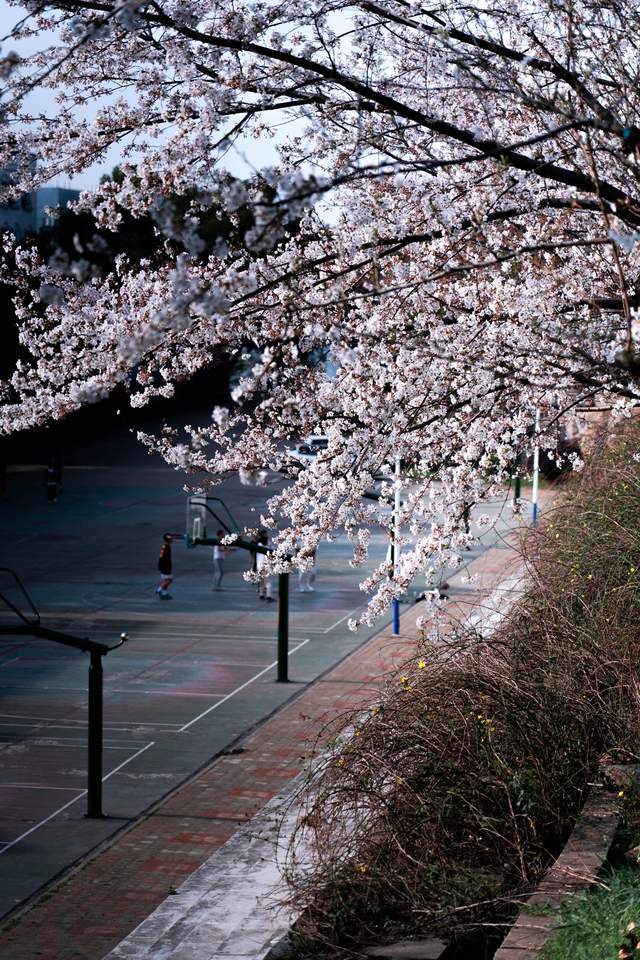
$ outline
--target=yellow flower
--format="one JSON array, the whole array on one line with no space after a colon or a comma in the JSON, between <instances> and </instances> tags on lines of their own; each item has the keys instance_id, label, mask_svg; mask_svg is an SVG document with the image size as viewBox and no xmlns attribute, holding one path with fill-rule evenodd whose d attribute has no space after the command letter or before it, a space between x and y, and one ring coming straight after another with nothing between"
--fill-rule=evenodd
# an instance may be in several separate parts
<instances>
[{"instance_id":1,"label":"yellow flower","mask_svg":"<svg viewBox=\"0 0 640 960\"><path fill-rule=\"evenodd\" d=\"M621 789L618 793L618 797L620 798L624 797L624 791L622 790Z\"/></svg>"},{"instance_id":2,"label":"yellow flower","mask_svg":"<svg viewBox=\"0 0 640 960\"><path fill-rule=\"evenodd\" d=\"M424 659L420 659L417 664L419 669L424 669L427 665L426 661Z\"/></svg>"},{"instance_id":3,"label":"yellow flower","mask_svg":"<svg viewBox=\"0 0 640 960\"><path fill-rule=\"evenodd\" d=\"M360 730L356 730L354 734L355 737L359 737L361 736L361 732Z\"/></svg>"},{"instance_id":4,"label":"yellow flower","mask_svg":"<svg viewBox=\"0 0 640 960\"><path fill-rule=\"evenodd\" d=\"M591 580L593 579L593 575L592 574L588 574L587 576L587 580Z\"/></svg>"},{"instance_id":5,"label":"yellow flower","mask_svg":"<svg viewBox=\"0 0 640 960\"><path fill-rule=\"evenodd\" d=\"M636 569L634 566L630 566L632 567L629 567L629 573L631 574L635 573Z\"/></svg>"},{"instance_id":6,"label":"yellow flower","mask_svg":"<svg viewBox=\"0 0 640 960\"><path fill-rule=\"evenodd\" d=\"M408 682L408 677L407 677L403 675L403 676L400 677L399 682L405 684L409 683Z\"/></svg>"},{"instance_id":7,"label":"yellow flower","mask_svg":"<svg viewBox=\"0 0 640 960\"><path fill-rule=\"evenodd\" d=\"M345 762L345 761L343 757L342 757L337 761L337 765L340 767L344 766Z\"/></svg>"},{"instance_id":8,"label":"yellow flower","mask_svg":"<svg viewBox=\"0 0 640 960\"><path fill-rule=\"evenodd\" d=\"M358 871L362 874L365 874L367 871L367 867L366 865L361 863L358 867Z\"/></svg>"}]
</instances>

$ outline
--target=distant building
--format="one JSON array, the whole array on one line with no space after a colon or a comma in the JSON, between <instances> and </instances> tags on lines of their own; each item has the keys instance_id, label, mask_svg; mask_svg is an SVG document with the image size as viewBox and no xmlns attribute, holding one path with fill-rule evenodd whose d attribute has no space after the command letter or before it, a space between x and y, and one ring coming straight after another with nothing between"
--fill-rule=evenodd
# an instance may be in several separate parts
<instances>
[{"instance_id":1,"label":"distant building","mask_svg":"<svg viewBox=\"0 0 640 960\"><path fill-rule=\"evenodd\" d=\"M19 239L30 233L36 233L44 226L52 225L55 218L48 213L48 208L64 208L79 197L79 191L70 189L55 187L40 187L35 191L24 194L18 199L9 203L0 205L0 231L10 230ZM8 183L11 177L11 169L0 170L0 182Z\"/></svg>"},{"instance_id":2,"label":"distant building","mask_svg":"<svg viewBox=\"0 0 640 960\"><path fill-rule=\"evenodd\" d=\"M53 187L40 187L32 196L35 200L34 206L35 220L35 229L37 233L43 226L51 226L55 221L55 217L47 213L47 208L58 208L63 209L79 198L80 191L72 189Z\"/></svg>"},{"instance_id":3,"label":"distant building","mask_svg":"<svg viewBox=\"0 0 640 960\"><path fill-rule=\"evenodd\" d=\"M4 231L8 230L14 234L20 239L26 234L34 231L35 219L33 205L33 194L22 194L19 199L0 206L0 230Z\"/></svg>"}]
</instances>

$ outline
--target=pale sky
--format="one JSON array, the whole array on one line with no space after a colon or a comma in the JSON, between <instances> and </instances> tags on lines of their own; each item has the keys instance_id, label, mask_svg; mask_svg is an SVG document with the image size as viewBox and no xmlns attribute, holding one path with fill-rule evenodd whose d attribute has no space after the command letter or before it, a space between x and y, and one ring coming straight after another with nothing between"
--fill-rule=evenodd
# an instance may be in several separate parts
<instances>
[{"instance_id":1,"label":"pale sky","mask_svg":"<svg viewBox=\"0 0 640 960\"><path fill-rule=\"evenodd\" d=\"M276 138L258 142L251 138L238 142L226 155L223 162L225 168L235 175L241 177L248 177L258 168L277 163ZM122 158L120 147L113 147L107 153L104 160L72 178L68 176L60 176L51 181L51 185L83 189L94 187L103 173L110 173ZM6 36L16 22L20 20L25 13L20 8L9 6L5 0L0 0L0 37ZM29 106L33 113L48 112L55 110L54 95L49 91L40 90L34 92L29 101ZM0 55L4 55L13 50L24 56L43 45L43 38L18 44L9 40L0 44ZM90 106L78 112L78 116L91 117L92 111Z\"/></svg>"}]
</instances>

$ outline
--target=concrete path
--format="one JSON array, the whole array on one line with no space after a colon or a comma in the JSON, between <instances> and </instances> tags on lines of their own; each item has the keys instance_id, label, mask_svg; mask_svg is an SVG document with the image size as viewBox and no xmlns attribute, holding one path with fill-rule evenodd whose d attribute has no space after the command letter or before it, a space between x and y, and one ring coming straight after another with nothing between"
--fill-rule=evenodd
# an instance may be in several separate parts
<instances>
[{"instance_id":1,"label":"concrete path","mask_svg":"<svg viewBox=\"0 0 640 960\"><path fill-rule=\"evenodd\" d=\"M183 889L179 885L196 871L297 774L316 745L319 731L329 739L342 713L376 701L384 674L415 656L415 621L418 608L407 609L403 616L401 637L391 637L388 628L317 680L242 740L236 752L221 756L82 865L30 909L0 932L0 955L15 960L98 960L119 944L113 958L171 958L175 960L210 960L227 955L260 957L287 919L273 919L270 928L263 916L243 948L239 940L238 913L234 922L220 925L226 912L225 902L233 902L236 876L213 899L212 886L218 884L220 860L211 862L217 880L207 868ZM520 561L506 539L472 561L472 571L478 575L474 584L463 585L453 577L449 614L454 621L482 608L489 618L495 608L495 586L513 572ZM166 905L127 942L125 937L166 899ZM211 910L204 929L202 910ZM263 879L270 885L273 874L266 870Z\"/></svg>"}]
</instances>

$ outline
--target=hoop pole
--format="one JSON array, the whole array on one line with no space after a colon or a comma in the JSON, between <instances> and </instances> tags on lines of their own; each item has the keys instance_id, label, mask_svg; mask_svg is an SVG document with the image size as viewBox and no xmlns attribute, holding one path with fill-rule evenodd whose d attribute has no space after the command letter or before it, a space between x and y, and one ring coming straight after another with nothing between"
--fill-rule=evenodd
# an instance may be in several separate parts
<instances>
[{"instance_id":1,"label":"hoop pole","mask_svg":"<svg viewBox=\"0 0 640 960\"><path fill-rule=\"evenodd\" d=\"M280 573L278 585L279 590L278 605L278 626L277 649L277 682L288 682L288 649L289 645L288 626L289 591L289 573Z\"/></svg>"},{"instance_id":2,"label":"hoop pole","mask_svg":"<svg viewBox=\"0 0 640 960\"><path fill-rule=\"evenodd\" d=\"M514 481L514 493L512 510L514 514L518 515L521 511L521 477L519 473L516 473Z\"/></svg>"},{"instance_id":3,"label":"hoop pole","mask_svg":"<svg viewBox=\"0 0 640 960\"><path fill-rule=\"evenodd\" d=\"M103 817L102 808L102 745L103 733L102 729L103 721L103 680L102 659L99 652L92 650L90 654L90 659L88 685L88 771L87 818L99 818Z\"/></svg>"}]
</instances>

